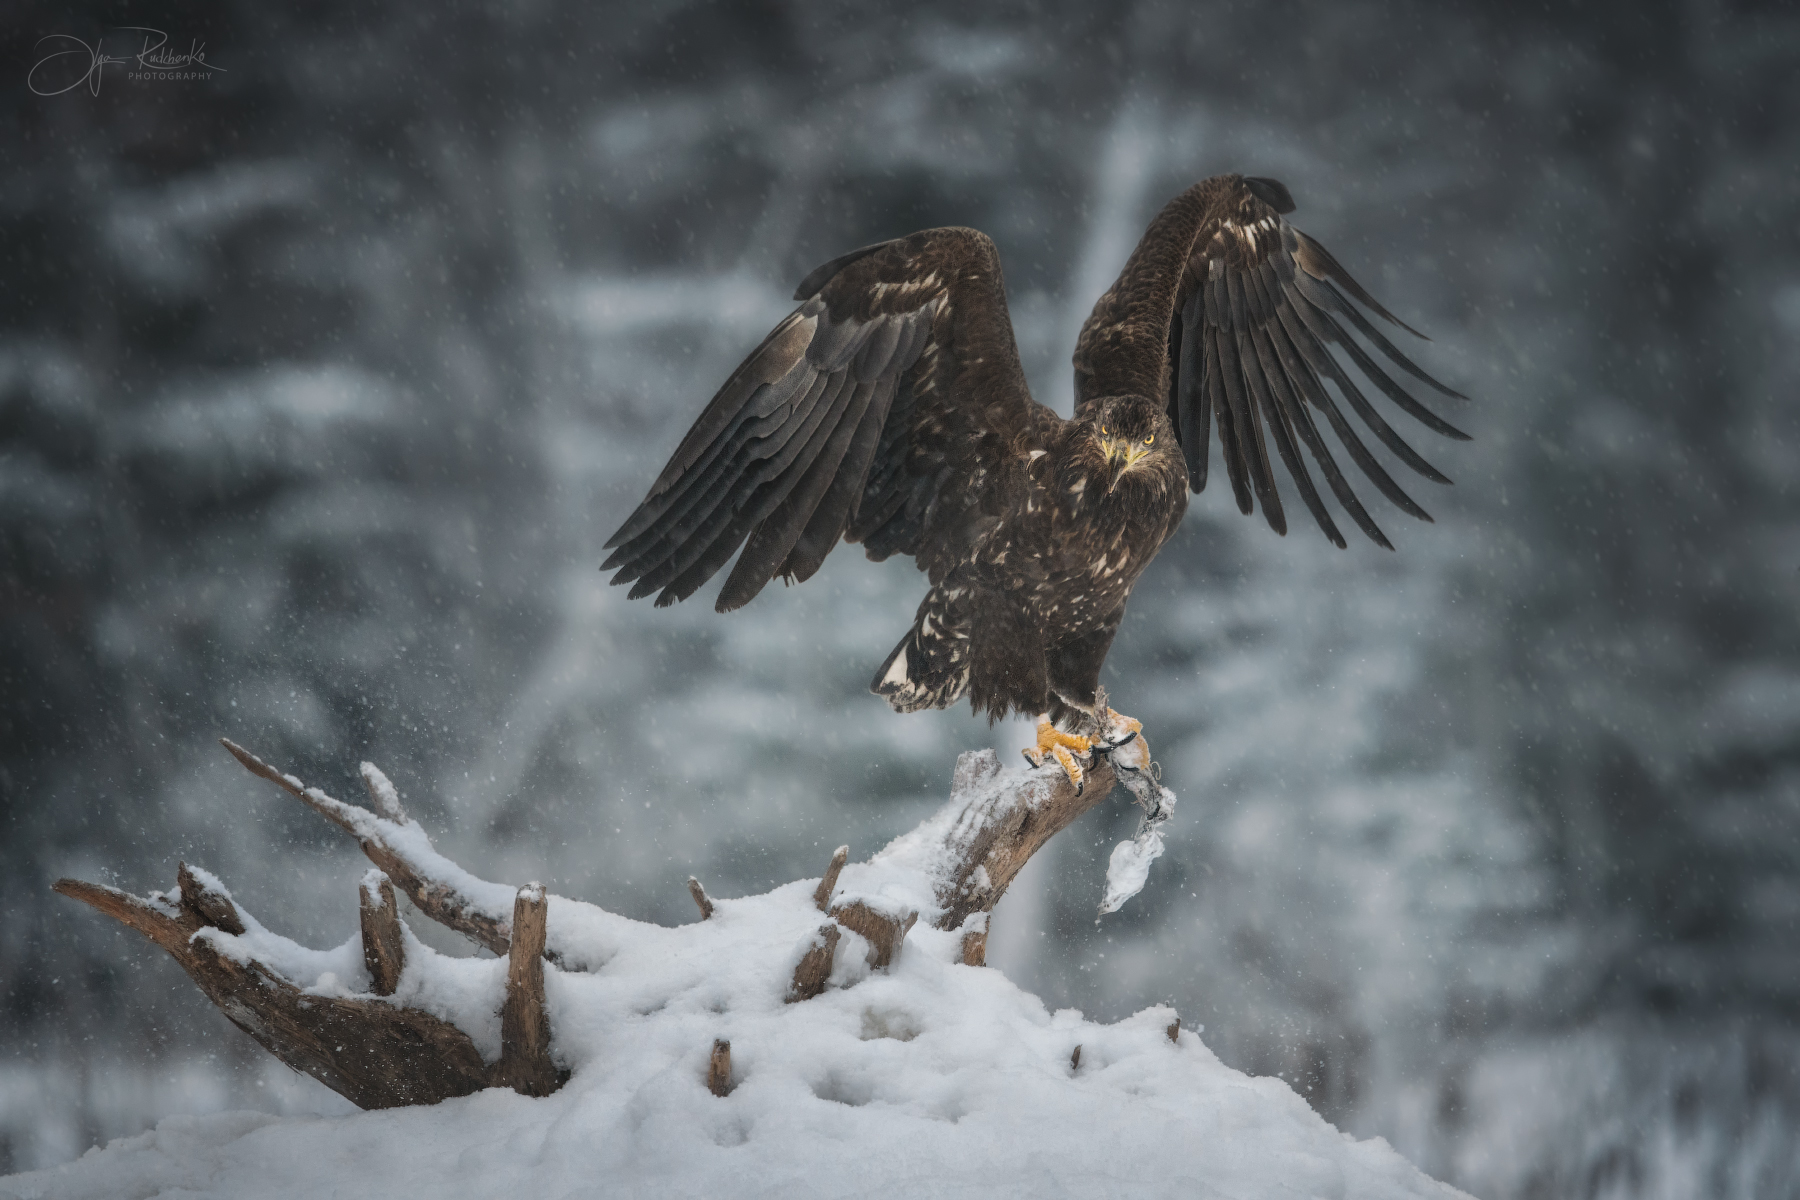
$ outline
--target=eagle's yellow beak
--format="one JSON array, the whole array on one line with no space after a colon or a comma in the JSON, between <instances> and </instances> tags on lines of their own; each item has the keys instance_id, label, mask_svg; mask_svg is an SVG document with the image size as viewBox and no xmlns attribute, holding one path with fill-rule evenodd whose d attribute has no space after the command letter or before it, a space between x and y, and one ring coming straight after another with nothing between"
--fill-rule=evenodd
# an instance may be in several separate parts
<instances>
[{"instance_id":1,"label":"eagle's yellow beak","mask_svg":"<svg viewBox=\"0 0 1800 1200\"><path fill-rule=\"evenodd\" d=\"M1109 494L1116 487L1119 480L1132 466L1151 452L1151 448L1138 442L1112 438L1105 440L1104 445L1108 463L1115 466L1112 482L1108 489Z\"/></svg>"}]
</instances>

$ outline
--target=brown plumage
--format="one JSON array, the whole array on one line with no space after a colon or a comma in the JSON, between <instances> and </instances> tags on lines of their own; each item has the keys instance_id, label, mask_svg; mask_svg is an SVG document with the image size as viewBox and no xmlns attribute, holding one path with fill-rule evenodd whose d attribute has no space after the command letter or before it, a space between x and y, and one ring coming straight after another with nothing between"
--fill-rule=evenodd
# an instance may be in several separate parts
<instances>
[{"instance_id":1,"label":"brown plumage","mask_svg":"<svg viewBox=\"0 0 1800 1200\"><path fill-rule=\"evenodd\" d=\"M1318 244L1281 218L1295 206L1276 181L1228 174L1199 183L1166 205L1083 327L1075 353L1076 413L1067 421L1031 399L1018 361L997 253L988 237L972 229L933 229L852 252L812 272L795 294L802 303L737 370L699 417L639 507L607 544L615 583L634 582L632 598L658 592L658 606L687 598L744 546L716 602L721 612L746 604L774 577L808 579L839 540L861 543L871 560L910 554L931 581L912 628L876 673L872 688L900 711L946 706L965 696L995 719L1013 710L1076 725L1094 723L1099 672L1135 581L1181 520L1188 490L1206 486L1209 427L1216 421L1227 474L1240 509L1287 531L1269 454L1271 443L1321 530L1341 548L1345 545L1301 457L1310 454L1345 512L1375 543L1392 548L1343 477L1314 419L1321 416L1364 474L1402 510L1429 521L1355 435L1325 381L1401 462L1435 482L1448 483L1386 424L1329 349L1335 345L1376 389L1435 432L1465 438L1403 390L1338 323L1340 317L1404 372L1451 397L1385 339L1350 301L1399 326Z\"/></svg>"}]
</instances>

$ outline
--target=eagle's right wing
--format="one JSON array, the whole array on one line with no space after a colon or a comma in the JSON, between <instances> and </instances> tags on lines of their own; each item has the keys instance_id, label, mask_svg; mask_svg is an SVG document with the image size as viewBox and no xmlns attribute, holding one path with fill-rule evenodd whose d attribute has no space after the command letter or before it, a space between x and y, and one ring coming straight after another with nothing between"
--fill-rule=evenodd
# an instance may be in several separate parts
<instances>
[{"instance_id":1,"label":"eagle's right wing","mask_svg":"<svg viewBox=\"0 0 1800 1200\"><path fill-rule=\"evenodd\" d=\"M745 546L716 603L720 612L745 605L777 574L797 581L811 577L840 538L864 542L871 558L912 553L927 570L965 543L999 463L1036 417L1018 361L996 251L988 238L973 229L933 229L852 252L813 271L795 294L803 302L730 377L690 430L638 509L607 543L614 584L635 581L632 599L660 590L658 606L686 599Z\"/></svg>"}]
</instances>

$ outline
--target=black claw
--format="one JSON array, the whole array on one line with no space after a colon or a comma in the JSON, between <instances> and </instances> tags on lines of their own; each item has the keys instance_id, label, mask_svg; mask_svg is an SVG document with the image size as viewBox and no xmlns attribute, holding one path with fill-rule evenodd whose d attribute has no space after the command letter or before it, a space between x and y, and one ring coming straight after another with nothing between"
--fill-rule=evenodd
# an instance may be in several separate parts
<instances>
[{"instance_id":1,"label":"black claw","mask_svg":"<svg viewBox=\"0 0 1800 1200\"><path fill-rule=\"evenodd\" d=\"M1130 743L1139 737L1139 731L1133 730L1120 740L1113 742L1102 743L1102 753L1108 753Z\"/></svg>"}]
</instances>

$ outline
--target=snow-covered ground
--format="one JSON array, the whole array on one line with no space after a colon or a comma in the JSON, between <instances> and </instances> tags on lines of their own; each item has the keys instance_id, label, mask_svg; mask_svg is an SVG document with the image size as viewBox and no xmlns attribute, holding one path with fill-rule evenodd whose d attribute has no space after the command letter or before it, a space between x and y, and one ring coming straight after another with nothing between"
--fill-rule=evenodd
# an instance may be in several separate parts
<instances>
[{"instance_id":1,"label":"snow-covered ground","mask_svg":"<svg viewBox=\"0 0 1800 1200\"><path fill-rule=\"evenodd\" d=\"M823 920L807 879L747 899L717 899L712 918L668 929L552 897L549 937L568 969L544 968L555 1055L574 1075L559 1093L537 1100L496 1088L429 1107L329 1116L276 1116L255 1111L168 1117L149 1132L111 1142L66 1165L0 1180L4 1200L206 1197L430 1196L440 1200L508 1195L903 1196L1205 1196L1450 1197L1461 1193L1427 1178L1381 1140L1357 1141L1331 1127L1280 1079L1251 1077L1223 1065L1190 1028L1170 1038L1177 1012L1157 1005L1108 1025L1070 1009L1054 1012L994 969L961 964L961 934L933 928L931 894L910 889L937 840L932 822L844 872L837 895L922 911L890 970L872 971L860 936L844 931L827 991L810 1001L787 1003L789 980ZM442 955L409 933L396 1002L428 1010L464 1028L490 1062L498 1056L506 960ZM257 959L319 995L366 995L371 985L355 935L334 950L310 951L245 916L246 932L199 931L223 956ZM705 1082L715 1038L731 1043L731 1091L716 1097Z\"/></svg>"}]
</instances>

